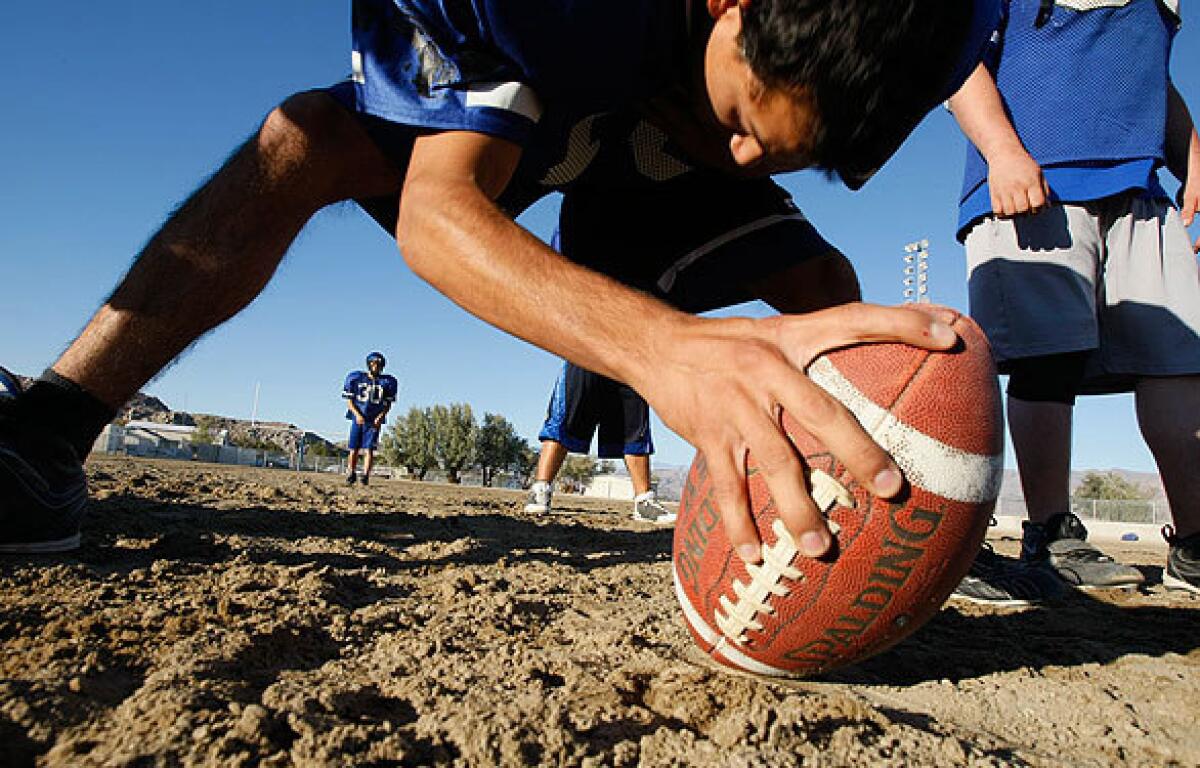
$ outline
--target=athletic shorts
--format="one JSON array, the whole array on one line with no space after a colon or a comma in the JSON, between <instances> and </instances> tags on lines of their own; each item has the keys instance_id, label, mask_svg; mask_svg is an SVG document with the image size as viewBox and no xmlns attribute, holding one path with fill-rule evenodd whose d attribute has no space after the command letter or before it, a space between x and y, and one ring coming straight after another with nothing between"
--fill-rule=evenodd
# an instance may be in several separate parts
<instances>
[{"instance_id":1,"label":"athletic shorts","mask_svg":"<svg viewBox=\"0 0 1200 768\"><path fill-rule=\"evenodd\" d=\"M1200 270L1178 211L1164 200L1129 193L1091 202L1055 205L1037 215L1005 219L989 217L972 227L966 239L969 279L970 311L989 337L1001 373L1006 372L1006 360L1076 351L1091 351L1080 395L1131 391L1139 377L1200 374Z\"/></svg>"},{"instance_id":2,"label":"athletic shorts","mask_svg":"<svg viewBox=\"0 0 1200 768\"><path fill-rule=\"evenodd\" d=\"M367 425L361 425L352 420L348 442L348 448L351 450L374 450L377 448L379 436L381 429Z\"/></svg>"},{"instance_id":3,"label":"athletic shorts","mask_svg":"<svg viewBox=\"0 0 1200 768\"><path fill-rule=\"evenodd\" d=\"M715 172L685 166L674 170L667 155L656 156L663 168L652 178L646 174L647 133L654 130L635 116L613 115L602 130L595 128L604 141L587 171L580 171L560 188L548 184L540 166L529 169L523 163L498 203L513 216L538 199L558 190L563 193L559 225L561 250L566 258L659 298L684 311L697 313L758 299L754 286L807 260L835 251L797 207L785 190L770 179L739 179ZM404 174L418 130L357 111L352 85L343 82L326 91L355 117L381 152ZM356 201L387 232L394 236L399 202L398 194Z\"/></svg>"},{"instance_id":4,"label":"athletic shorts","mask_svg":"<svg viewBox=\"0 0 1200 768\"><path fill-rule=\"evenodd\" d=\"M631 387L566 362L555 385L539 440L552 440L563 445L572 453L589 453L593 434L599 429L598 454L600 458L619 458L625 455L648 455L653 453L648 404Z\"/></svg>"}]
</instances>

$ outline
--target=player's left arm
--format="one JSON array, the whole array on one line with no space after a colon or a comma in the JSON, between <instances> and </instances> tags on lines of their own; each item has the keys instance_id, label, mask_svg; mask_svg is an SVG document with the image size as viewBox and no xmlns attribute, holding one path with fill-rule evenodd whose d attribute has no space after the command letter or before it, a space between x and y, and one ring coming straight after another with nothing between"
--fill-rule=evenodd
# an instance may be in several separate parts
<instances>
[{"instance_id":1,"label":"player's left arm","mask_svg":"<svg viewBox=\"0 0 1200 768\"><path fill-rule=\"evenodd\" d=\"M1166 150L1168 170L1182 183L1177 199L1184 224L1190 227L1200 209L1200 139L1190 112L1182 96L1172 83L1169 87ZM1200 254L1200 238L1194 245L1194 250Z\"/></svg>"},{"instance_id":2,"label":"player's left arm","mask_svg":"<svg viewBox=\"0 0 1200 768\"><path fill-rule=\"evenodd\" d=\"M398 383L393 379L384 383L384 391L382 407L374 420L374 427L378 428L382 426L398 394Z\"/></svg>"}]
</instances>

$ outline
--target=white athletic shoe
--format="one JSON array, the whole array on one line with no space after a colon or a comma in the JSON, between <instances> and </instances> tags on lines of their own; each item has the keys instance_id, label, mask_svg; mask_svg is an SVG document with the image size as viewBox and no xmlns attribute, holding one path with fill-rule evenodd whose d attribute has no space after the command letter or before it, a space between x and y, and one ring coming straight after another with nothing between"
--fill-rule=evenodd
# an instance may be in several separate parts
<instances>
[{"instance_id":1,"label":"white athletic shoe","mask_svg":"<svg viewBox=\"0 0 1200 768\"><path fill-rule=\"evenodd\" d=\"M542 481L535 481L532 485L530 489L528 500L524 508L525 513L539 515L549 513L551 508L552 494L552 488L550 483Z\"/></svg>"},{"instance_id":2,"label":"white athletic shoe","mask_svg":"<svg viewBox=\"0 0 1200 768\"><path fill-rule=\"evenodd\" d=\"M633 518L638 521L652 523L658 525L671 525L675 523L677 518L677 513L668 509L658 500L654 491L648 491L635 497L633 507Z\"/></svg>"}]
</instances>

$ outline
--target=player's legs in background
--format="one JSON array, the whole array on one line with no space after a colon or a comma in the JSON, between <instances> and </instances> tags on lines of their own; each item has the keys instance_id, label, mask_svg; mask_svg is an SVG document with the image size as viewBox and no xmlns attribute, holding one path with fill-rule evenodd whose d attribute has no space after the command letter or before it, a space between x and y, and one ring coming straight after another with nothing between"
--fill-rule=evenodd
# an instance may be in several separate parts
<instances>
[{"instance_id":1,"label":"player's legs in background","mask_svg":"<svg viewBox=\"0 0 1200 768\"><path fill-rule=\"evenodd\" d=\"M542 442L538 462L525 511L530 514L544 514L550 511L552 501L552 485L568 453L566 445L546 438Z\"/></svg>"},{"instance_id":2,"label":"player's legs in background","mask_svg":"<svg viewBox=\"0 0 1200 768\"><path fill-rule=\"evenodd\" d=\"M1073 415L1073 405L1057 402L1037 402L1020 399L1010 395L1007 399L1008 426L1014 446L1019 475L1030 522L1043 524L1056 515L1069 513L1071 450Z\"/></svg>"},{"instance_id":3,"label":"player's legs in background","mask_svg":"<svg viewBox=\"0 0 1200 768\"><path fill-rule=\"evenodd\" d=\"M353 447L349 453L347 466L348 468L346 482L352 486L357 480L357 476L356 472L359 454L359 449Z\"/></svg>"},{"instance_id":4,"label":"player's legs in background","mask_svg":"<svg viewBox=\"0 0 1200 768\"><path fill-rule=\"evenodd\" d=\"M1163 580L1168 588L1185 590L1200 594L1200 376L1177 377L1147 378L1138 382L1135 397L1139 426L1146 442L1155 457L1167 495L1174 523L1173 529L1164 529L1170 547Z\"/></svg>"},{"instance_id":5,"label":"player's legs in background","mask_svg":"<svg viewBox=\"0 0 1200 768\"><path fill-rule=\"evenodd\" d=\"M1162 478L1177 532L1182 538L1200 532L1200 376L1144 378L1137 383L1135 398L1138 421L1142 434L1154 456Z\"/></svg>"},{"instance_id":6,"label":"player's legs in background","mask_svg":"<svg viewBox=\"0 0 1200 768\"><path fill-rule=\"evenodd\" d=\"M368 485L373 465L374 453L374 448L368 448L363 450L364 460L363 472L361 478L362 485Z\"/></svg>"},{"instance_id":7,"label":"player's legs in background","mask_svg":"<svg viewBox=\"0 0 1200 768\"><path fill-rule=\"evenodd\" d=\"M624 460L631 479L635 495L641 495L651 490L650 456L646 454L625 454Z\"/></svg>"}]
</instances>

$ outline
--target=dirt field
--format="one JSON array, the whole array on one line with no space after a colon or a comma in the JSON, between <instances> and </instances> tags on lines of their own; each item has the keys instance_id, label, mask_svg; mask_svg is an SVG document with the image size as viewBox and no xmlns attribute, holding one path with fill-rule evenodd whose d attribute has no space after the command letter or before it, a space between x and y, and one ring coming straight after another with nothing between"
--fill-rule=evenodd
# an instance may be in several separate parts
<instances>
[{"instance_id":1,"label":"dirt field","mask_svg":"<svg viewBox=\"0 0 1200 768\"><path fill-rule=\"evenodd\" d=\"M523 515L518 493L388 481L349 490L334 476L112 459L90 465L94 500L82 550L73 556L0 559L0 765L462 765L703 766L1200 765L1200 601L1159 586L1164 549L1118 549L1121 558L1142 567L1152 585L1141 593L1076 595L1053 609L1016 612L951 602L933 621L896 649L828 679L787 685L735 676L704 664L682 624L670 585L670 534L628 521L626 506L567 497L558 503L564 513L537 519Z\"/></svg>"}]
</instances>

